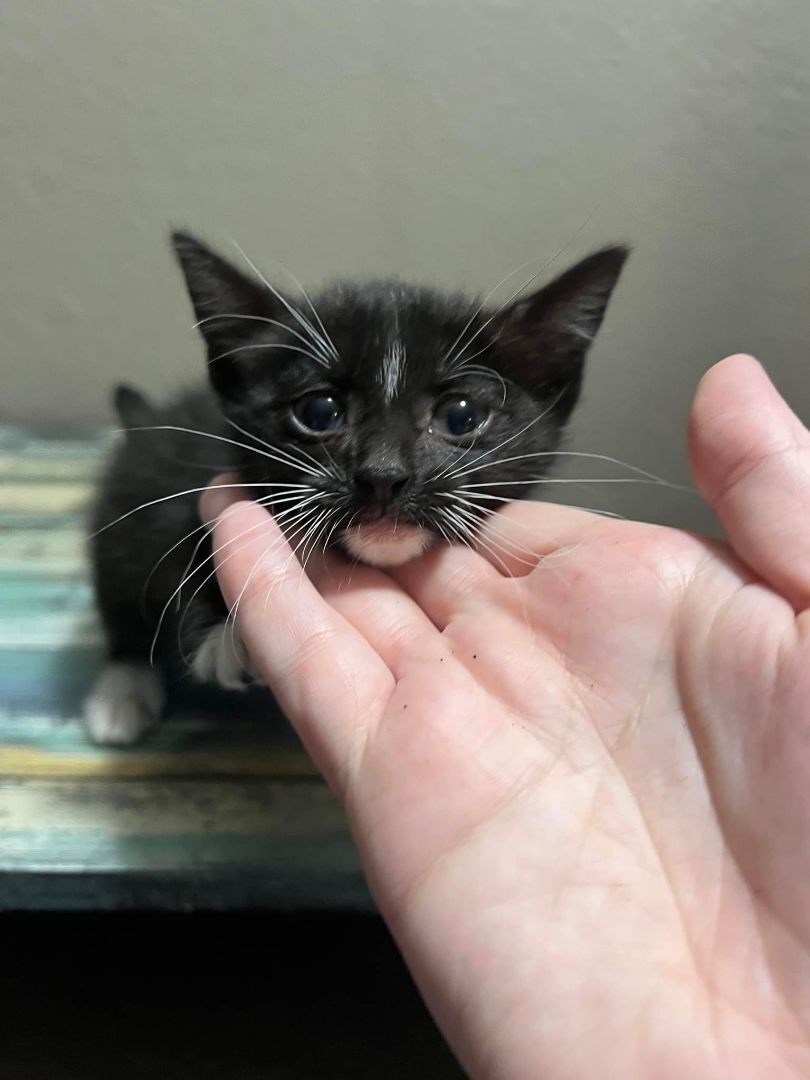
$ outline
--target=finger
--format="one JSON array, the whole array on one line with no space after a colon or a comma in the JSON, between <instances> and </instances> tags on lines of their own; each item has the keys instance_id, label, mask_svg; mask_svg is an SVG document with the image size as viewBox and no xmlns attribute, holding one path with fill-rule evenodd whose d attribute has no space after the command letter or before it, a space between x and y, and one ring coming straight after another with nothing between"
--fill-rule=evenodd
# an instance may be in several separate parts
<instances>
[{"instance_id":1,"label":"finger","mask_svg":"<svg viewBox=\"0 0 810 1080\"><path fill-rule=\"evenodd\" d=\"M535 569L541 561L580 543L587 532L603 531L607 522L594 515L557 505L520 502L511 505L491 516L482 525L474 551L461 545L439 546L415 561L392 570L391 574L424 610L439 629L443 629L461 612L475 607L489 596L488 590L506 577L522 577Z\"/></svg>"},{"instance_id":2,"label":"finger","mask_svg":"<svg viewBox=\"0 0 810 1080\"><path fill-rule=\"evenodd\" d=\"M487 587L501 578L497 570L477 553L467 547L442 544L432 549L417 559L391 570L390 575L416 603L438 629L442 631L459 612L479 601L487 593Z\"/></svg>"},{"instance_id":3,"label":"finger","mask_svg":"<svg viewBox=\"0 0 810 1080\"><path fill-rule=\"evenodd\" d=\"M435 634L435 627L428 617L398 584L387 573L356 563L352 563L338 555L326 553L309 560L307 575L327 602L353 625L379 654L397 678L402 671L402 651L419 636ZM212 479L212 486L201 496L201 514L205 520L213 521L224 510L246 496L237 490L218 490L219 486L231 484L239 478L232 474L223 474Z\"/></svg>"},{"instance_id":4,"label":"finger","mask_svg":"<svg viewBox=\"0 0 810 1080\"><path fill-rule=\"evenodd\" d=\"M350 562L339 555L328 553L321 558L311 560L308 569L309 576L327 602L356 628L380 655L397 679L404 673L404 652L421 654L432 645L438 646L436 628L427 615L399 584L383 571ZM423 649L416 646L421 639Z\"/></svg>"},{"instance_id":5,"label":"finger","mask_svg":"<svg viewBox=\"0 0 810 1080\"><path fill-rule=\"evenodd\" d=\"M278 525L264 509L251 501L239 500L222 492L209 492L200 503L207 517L213 505L219 512L214 532L214 549L227 545L228 557L219 562L218 574L223 597L230 608L239 600L237 616L238 627L253 659L321 770L338 791L346 790L346 782L395 685L388 667L360 633L322 598L302 571Z\"/></svg>"},{"instance_id":6,"label":"finger","mask_svg":"<svg viewBox=\"0 0 810 1080\"><path fill-rule=\"evenodd\" d=\"M207 523L213 523L227 507L248 497L247 491L235 486L240 483L241 477L235 473L223 473L214 477L210 482L208 487L201 495L199 501L199 509L201 520Z\"/></svg>"},{"instance_id":7,"label":"finger","mask_svg":"<svg viewBox=\"0 0 810 1080\"><path fill-rule=\"evenodd\" d=\"M692 406L689 430L690 454L697 487L718 516L735 551L745 563L800 610L810 604L810 542L807 535L807 523L810 518L810 434L781 397L759 363L750 356L731 356L713 367L701 380Z\"/></svg>"}]
</instances>

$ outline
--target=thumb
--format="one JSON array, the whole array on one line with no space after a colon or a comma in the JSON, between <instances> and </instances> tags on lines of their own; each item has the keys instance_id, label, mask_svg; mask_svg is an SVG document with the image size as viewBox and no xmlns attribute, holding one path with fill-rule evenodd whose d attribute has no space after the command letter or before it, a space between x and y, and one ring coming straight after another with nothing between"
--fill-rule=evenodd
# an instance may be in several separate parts
<instances>
[{"instance_id":1,"label":"thumb","mask_svg":"<svg viewBox=\"0 0 810 1080\"><path fill-rule=\"evenodd\" d=\"M750 356L736 355L719 362L705 374L698 387L690 414L689 442L693 473L698 489L717 514L736 553L749 567L800 610L810 605L810 433L781 397L760 364Z\"/></svg>"}]
</instances>

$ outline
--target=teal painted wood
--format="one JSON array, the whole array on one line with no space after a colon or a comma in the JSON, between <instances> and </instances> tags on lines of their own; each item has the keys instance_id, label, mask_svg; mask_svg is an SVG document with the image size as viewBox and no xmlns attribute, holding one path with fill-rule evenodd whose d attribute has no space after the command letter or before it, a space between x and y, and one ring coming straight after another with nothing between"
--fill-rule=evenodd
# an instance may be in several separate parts
<instances>
[{"instance_id":1,"label":"teal painted wood","mask_svg":"<svg viewBox=\"0 0 810 1080\"><path fill-rule=\"evenodd\" d=\"M0 780L3 827L0 833L0 863L5 871L93 873L172 871L182 873L204 870L250 868L253 873L264 867L278 874L304 864L315 864L322 870L358 872L358 860L347 841L344 813L323 785L283 783L269 780L239 781L177 780L170 784L157 780L113 781L24 781Z\"/></svg>"},{"instance_id":2,"label":"teal painted wood","mask_svg":"<svg viewBox=\"0 0 810 1080\"><path fill-rule=\"evenodd\" d=\"M152 909L180 911L272 908L290 910L328 910L371 911L373 907L359 870L354 874L328 866L323 869L316 863L299 861L292 872L284 865L279 872L272 866L260 866L255 872L249 864L232 871L223 867L210 871L186 872L167 870L154 873L134 871L117 874L89 872L74 873L27 871L20 873L0 871L0 911L82 911Z\"/></svg>"},{"instance_id":3,"label":"teal painted wood","mask_svg":"<svg viewBox=\"0 0 810 1080\"><path fill-rule=\"evenodd\" d=\"M100 430L35 432L0 426L0 908L95 908L128 906L215 907L270 905L369 907L370 902L343 817L266 690L239 697L188 687L174 690L167 721L150 742L128 751L108 751L88 745L80 723L81 702L101 665L101 635L93 607L84 552L84 521L92 484L112 435Z\"/></svg>"}]
</instances>

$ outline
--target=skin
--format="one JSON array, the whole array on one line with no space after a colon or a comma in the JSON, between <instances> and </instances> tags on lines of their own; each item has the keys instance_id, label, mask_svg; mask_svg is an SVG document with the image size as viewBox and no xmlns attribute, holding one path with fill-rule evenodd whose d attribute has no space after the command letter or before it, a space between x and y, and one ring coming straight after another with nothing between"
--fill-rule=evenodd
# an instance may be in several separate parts
<instances>
[{"instance_id":1,"label":"skin","mask_svg":"<svg viewBox=\"0 0 810 1080\"><path fill-rule=\"evenodd\" d=\"M375 897L434 1016L470 1076L506 1078L726 1078L736 1080L810 1076L810 539L810 436L751 357L735 356L713 367L699 385L691 412L689 438L695 482L724 525L728 547L678 530L604 519L558 506L518 503L496 516L489 533L525 549L509 576L483 553L442 547L388 573L327 558L304 579L272 520L258 506L223 491L205 493L203 515L218 519L216 547L259 525L221 555L220 580L227 601L233 602L261 558L239 605L238 623L250 652L334 790L345 804Z\"/></svg>"}]
</instances>

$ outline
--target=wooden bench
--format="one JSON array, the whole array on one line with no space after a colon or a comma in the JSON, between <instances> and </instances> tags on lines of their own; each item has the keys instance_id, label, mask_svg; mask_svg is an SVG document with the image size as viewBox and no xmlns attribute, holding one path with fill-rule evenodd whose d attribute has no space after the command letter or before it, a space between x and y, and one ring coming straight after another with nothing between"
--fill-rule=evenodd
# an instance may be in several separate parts
<instances>
[{"instance_id":1,"label":"wooden bench","mask_svg":"<svg viewBox=\"0 0 810 1080\"><path fill-rule=\"evenodd\" d=\"M101 634L94 614L84 550L84 515L91 487L111 435L99 431L35 432L0 427L0 909L209 908L257 907L368 908L371 904L342 812L265 690L239 696L203 691L173 695L167 720L155 737L130 751L102 750L88 744L79 720L82 699L101 665Z\"/></svg>"}]
</instances>

